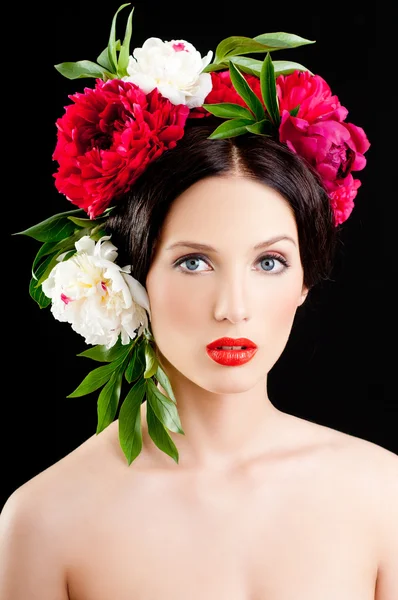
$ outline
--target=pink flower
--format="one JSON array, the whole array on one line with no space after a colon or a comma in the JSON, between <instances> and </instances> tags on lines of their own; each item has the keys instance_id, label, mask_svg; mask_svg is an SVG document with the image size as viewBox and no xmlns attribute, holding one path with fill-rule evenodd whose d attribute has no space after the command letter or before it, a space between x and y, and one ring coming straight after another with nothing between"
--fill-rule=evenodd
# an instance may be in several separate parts
<instances>
[{"instance_id":1,"label":"pink flower","mask_svg":"<svg viewBox=\"0 0 398 600\"><path fill-rule=\"evenodd\" d=\"M358 185L353 183L351 172L362 170L367 163L364 154L371 146L363 129L351 123L344 122L348 112L332 94L328 84L319 76L297 71L289 75L279 76L276 81L281 115L279 138L293 151L305 159L318 171L329 194L336 191L335 207L338 212L337 219L340 223L343 217L351 212ZM299 107L297 114L293 116L288 112ZM340 210L342 201L345 206L344 210Z\"/></svg>"},{"instance_id":2,"label":"pink flower","mask_svg":"<svg viewBox=\"0 0 398 600\"><path fill-rule=\"evenodd\" d=\"M183 137L185 123L190 110L184 105L174 105L155 89L146 95L135 84L116 79L105 82L97 80L94 88L85 88L84 92L69 96L74 103L65 107L65 113L57 122L57 143L52 157L60 164L55 176L55 184L59 192L63 193L71 202L86 211L91 218L96 218L113 202L129 190L132 184L152 161L168 149L174 148L178 140Z\"/></svg>"},{"instance_id":3,"label":"pink flower","mask_svg":"<svg viewBox=\"0 0 398 600\"><path fill-rule=\"evenodd\" d=\"M353 178L350 173L347 177L342 180L340 185L335 190L330 193L331 204L334 212L335 222L336 226L344 222L350 215L354 207L354 198L356 197L358 188L362 185L359 180Z\"/></svg>"},{"instance_id":4,"label":"pink flower","mask_svg":"<svg viewBox=\"0 0 398 600\"><path fill-rule=\"evenodd\" d=\"M347 109L341 106L337 96L332 95L330 87L323 78L318 75L312 75L307 71L296 71L288 75L281 75L277 77L276 84L279 102L280 113L282 114L284 110L290 111L300 105L297 117L307 120L310 123L320 120L328 120L343 121L346 117L348 113Z\"/></svg>"}]
</instances>

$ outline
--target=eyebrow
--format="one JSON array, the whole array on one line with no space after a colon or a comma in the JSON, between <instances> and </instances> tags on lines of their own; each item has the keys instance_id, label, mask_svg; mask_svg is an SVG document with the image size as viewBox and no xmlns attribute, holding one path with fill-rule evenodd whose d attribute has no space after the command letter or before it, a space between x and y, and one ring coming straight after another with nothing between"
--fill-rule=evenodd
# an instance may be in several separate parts
<instances>
[{"instance_id":1,"label":"eyebrow","mask_svg":"<svg viewBox=\"0 0 398 600\"><path fill-rule=\"evenodd\" d=\"M178 247L186 247L204 251L210 251L218 254L220 252L213 247L207 244L199 243L191 241L183 240L184 241L179 241L167 247L166 250L170 250L174 249ZM292 243L296 246L295 240L291 237L287 235L278 235L257 244L252 248L255 250L266 248L275 243L284 240L288 241Z\"/></svg>"}]
</instances>

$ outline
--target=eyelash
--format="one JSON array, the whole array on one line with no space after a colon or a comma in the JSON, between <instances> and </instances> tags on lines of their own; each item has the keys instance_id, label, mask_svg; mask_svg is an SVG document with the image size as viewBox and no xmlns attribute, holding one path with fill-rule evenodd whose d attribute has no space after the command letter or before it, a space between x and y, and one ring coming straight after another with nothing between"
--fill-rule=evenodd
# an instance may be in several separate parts
<instances>
[{"instance_id":1,"label":"eyelash","mask_svg":"<svg viewBox=\"0 0 398 600\"><path fill-rule=\"evenodd\" d=\"M183 257L179 259L175 262L173 266L181 272L185 274L192 275L198 273L202 273L199 271L188 271L180 268L183 263L190 259L199 259L209 264L207 259L204 255L198 254L191 254ZM256 259L258 263L266 259L270 259L276 260L282 264L284 268L276 274L271 271L267 271L263 270L263 273L269 273L277 275L282 273L291 266L286 259L278 254L268 253Z\"/></svg>"}]
</instances>

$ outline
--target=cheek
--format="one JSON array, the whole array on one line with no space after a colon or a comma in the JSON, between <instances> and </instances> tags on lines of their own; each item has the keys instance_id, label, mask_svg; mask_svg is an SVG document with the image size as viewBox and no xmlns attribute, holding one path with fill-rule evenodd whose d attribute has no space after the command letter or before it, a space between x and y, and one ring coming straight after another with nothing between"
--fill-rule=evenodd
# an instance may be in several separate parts
<instances>
[{"instance_id":1,"label":"cheek","mask_svg":"<svg viewBox=\"0 0 398 600\"><path fill-rule=\"evenodd\" d=\"M262 290L262 294L258 297L257 309L257 313L260 323L262 322L269 333L273 332L285 339L289 334L298 306L301 302L302 278L298 276L293 278L287 276L285 279L283 275L276 283L271 280L270 284L267 288Z\"/></svg>"},{"instance_id":2,"label":"cheek","mask_svg":"<svg viewBox=\"0 0 398 600\"><path fill-rule=\"evenodd\" d=\"M201 313L199 309L199 304L197 295L192 293L192 287L186 284L183 276L178 278L157 276L153 279L157 283L152 287L149 282L148 292L150 300L152 315L152 328L154 335L158 334L160 337L164 332L172 331L176 334L178 330L186 330L188 326L191 330L199 322Z\"/></svg>"},{"instance_id":3,"label":"cheek","mask_svg":"<svg viewBox=\"0 0 398 600\"><path fill-rule=\"evenodd\" d=\"M290 290L285 293L278 296L278 297L273 304L273 312L276 323L280 325L284 323L288 324L292 322L294 318L299 302L300 296L299 291L294 290Z\"/></svg>"}]
</instances>

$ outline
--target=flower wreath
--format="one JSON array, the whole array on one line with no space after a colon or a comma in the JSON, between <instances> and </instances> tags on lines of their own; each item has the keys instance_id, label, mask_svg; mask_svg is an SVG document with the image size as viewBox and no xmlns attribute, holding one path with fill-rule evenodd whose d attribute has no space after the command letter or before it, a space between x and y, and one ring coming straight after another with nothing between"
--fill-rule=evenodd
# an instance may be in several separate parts
<instances>
[{"instance_id":1,"label":"flower wreath","mask_svg":"<svg viewBox=\"0 0 398 600\"><path fill-rule=\"evenodd\" d=\"M54 185L77 209L57 214L19 233L43 242L33 262L30 296L42 307L49 306L56 320L68 322L92 347L78 354L103 364L92 370L68 397L78 397L100 390L97 405L97 434L103 430L118 416L119 440L129 465L142 450L141 404L146 396L148 432L155 444L178 463L178 451L167 430L183 434L172 387L156 356L150 324L150 307L146 290L131 274L131 266L117 266L117 250L105 232L105 222L118 198L125 194L150 163L166 151L174 148L183 135L186 120L214 115L222 121L209 137L216 139L238 136L250 132L279 139L316 169L329 195L337 227L351 214L360 182L351 174L364 168L366 161L364 155L370 144L362 128L345 121L348 111L331 92L325 80L296 62L271 60L271 53L315 42L287 33L266 33L253 38L230 36L219 43L214 54L210 50L203 59L193 45L184 40L163 41L152 37L129 55L133 9L129 14L122 44L115 36L117 14L128 5L123 3L114 15L108 44L95 63L87 60L57 64L55 68L68 79L95 78L95 86L69 96L72 101L57 122L57 139L53 157L59 164ZM124 380L130 386L124 400L120 402ZM263 62L245 55L266 54ZM165 394L156 386L159 382Z\"/></svg>"}]
</instances>

